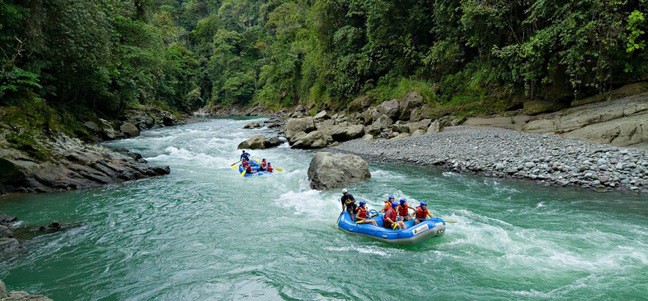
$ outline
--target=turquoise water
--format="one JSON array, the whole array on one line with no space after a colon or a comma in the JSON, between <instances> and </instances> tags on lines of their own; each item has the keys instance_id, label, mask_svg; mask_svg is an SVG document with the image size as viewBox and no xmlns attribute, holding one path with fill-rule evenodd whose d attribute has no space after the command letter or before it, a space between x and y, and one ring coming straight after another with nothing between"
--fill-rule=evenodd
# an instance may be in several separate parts
<instances>
[{"instance_id":1,"label":"turquoise water","mask_svg":"<svg viewBox=\"0 0 648 301\"><path fill-rule=\"evenodd\" d=\"M66 232L43 235L26 243L24 252L0 258L0 276L10 289L42 293L56 300L408 300L420 299L481 300L645 300L648 289L648 203L643 196L543 187L535 184L444 172L436 169L371 164L372 180L347 187L358 198L368 200L370 207L379 208L387 194L408 198L411 205L426 200L435 215L458 223L448 224L446 235L414 246L394 246L363 237L347 234L336 228L336 220L341 209L338 191L321 192L309 189L306 173L313 152L282 147L251 152L257 159L266 158L285 172L267 176L244 178L230 166L240 154L235 145L256 132L271 135L269 130L242 130L248 120L216 120L145 132L138 138L118 141L111 144L140 152L154 165L169 165L173 172L167 176L89 190L35 195L13 195L0 197L0 212L19 216L24 225L47 224L54 220L82 225Z\"/></svg>"}]
</instances>

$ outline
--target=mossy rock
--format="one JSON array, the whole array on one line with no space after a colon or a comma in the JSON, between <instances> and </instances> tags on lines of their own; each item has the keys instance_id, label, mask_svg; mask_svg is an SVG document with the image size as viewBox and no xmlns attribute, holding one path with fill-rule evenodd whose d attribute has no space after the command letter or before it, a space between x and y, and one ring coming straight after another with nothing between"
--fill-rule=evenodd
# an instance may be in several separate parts
<instances>
[{"instance_id":1,"label":"mossy rock","mask_svg":"<svg viewBox=\"0 0 648 301\"><path fill-rule=\"evenodd\" d=\"M528 101L523 103L523 113L529 115L536 115L544 113L548 113L558 111L567 107L567 105L563 103L558 103L542 101Z\"/></svg>"}]
</instances>

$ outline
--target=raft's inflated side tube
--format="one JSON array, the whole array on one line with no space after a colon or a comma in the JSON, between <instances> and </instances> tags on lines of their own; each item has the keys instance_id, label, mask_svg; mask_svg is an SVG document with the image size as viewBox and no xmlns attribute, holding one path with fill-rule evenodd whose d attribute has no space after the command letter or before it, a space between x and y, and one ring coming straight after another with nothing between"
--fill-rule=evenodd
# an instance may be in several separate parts
<instances>
[{"instance_id":1,"label":"raft's inflated side tube","mask_svg":"<svg viewBox=\"0 0 648 301\"><path fill-rule=\"evenodd\" d=\"M257 172L256 173L250 174L244 174L245 177L258 176L256 175L260 176L266 174L272 174L272 172L263 171L259 171L260 167L260 165L254 161L252 159L251 161L250 160L251 164L253 170ZM239 173L243 173L244 168L243 168L242 164L239 164Z\"/></svg>"},{"instance_id":2,"label":"raft's inflated side tube","mask_svg":"<svg viewBox=\"0 0 648 301\"><path fill-rule=\"evenodd\" d=\"M413 220L404 222L407 228L402 230L393 230L382 227L384 213L373 218L379 226L374 226L370 224L357 224L351 220L349 213L345 211L338 221L338 227L347 232L372 237L390 243L404 245L415 244L429 238L444 235L447 224L440 218L432 218L415 225Z\"/></svg>"}]
</instances>

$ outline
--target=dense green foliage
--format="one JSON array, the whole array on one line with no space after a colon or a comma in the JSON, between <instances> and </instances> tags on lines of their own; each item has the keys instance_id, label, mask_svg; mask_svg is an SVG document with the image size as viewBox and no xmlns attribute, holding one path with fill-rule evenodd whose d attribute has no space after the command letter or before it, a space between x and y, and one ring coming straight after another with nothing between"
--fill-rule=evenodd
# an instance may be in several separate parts
<instances>
[{"instance_id":1,"label":"dense green foliage","mask_svg":"<svg viewBox=\"0 0 648 301\"><path fill-rule=\"evenodd\" d=\"M118 0L104 1L82 0L0 0L0 42L3 50L0 59L0 105L42 99L51 104L66 106L80 105L104 113L119 112L131 102L146 104L160 102L186 111L207 104L264 103L275 107L306 103L335 105L345 103L362 94L367 94L379 99L398 97L411 90L419 91L430 101L453 103L505 98L542 99L566 102L648 77L648 51L646 47L646 0L458 0Z\"/></svg>"}]
</instances>

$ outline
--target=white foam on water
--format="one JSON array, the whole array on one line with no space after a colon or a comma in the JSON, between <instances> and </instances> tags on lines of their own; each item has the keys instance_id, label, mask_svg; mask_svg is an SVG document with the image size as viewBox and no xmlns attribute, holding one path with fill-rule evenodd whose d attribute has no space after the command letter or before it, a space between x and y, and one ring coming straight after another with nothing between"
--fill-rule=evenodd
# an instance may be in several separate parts
<instances>
[{"instance_id":1,"label":"white foam on water","mask_svg":"<svg viewBox=\"0 0 648 301\"><path fill-rule=\"evenodd\" d=\"M351 252L355 252L363 254L369 254L376 255L384 257L388 257L390 254L384 251L369 247L347 246L345 247L328 247L324 248L325 250L339 252L344 252L346 253Z\"/></svg>"},{"instance_id":2,"label":"white foam on water","mask_svg":"<svg viewBox=\"0 0 648 301\"><path fill-rule=\"evenodd\" d=\"M333 210L333 203L324 199L319 191L315 190L295 191L291 190L280 195L278 199L274 201L278 205L289 210L292 210L294 215L304 215L313 218L321 219L323 218L330 219L331 213Z\"/></svg>"},{"instance_id":3,"label":"white foam on water","mask_svg":"<svg viewBox=\"0 0 648 301\"><path fill-rule=\"evenodd\" d=\"M380 169L371 172L372 179L374 179L380 181L393 181L396 179L405 179L404 175L393 171L389 171Z\"/></svg>"}]
</instances>

